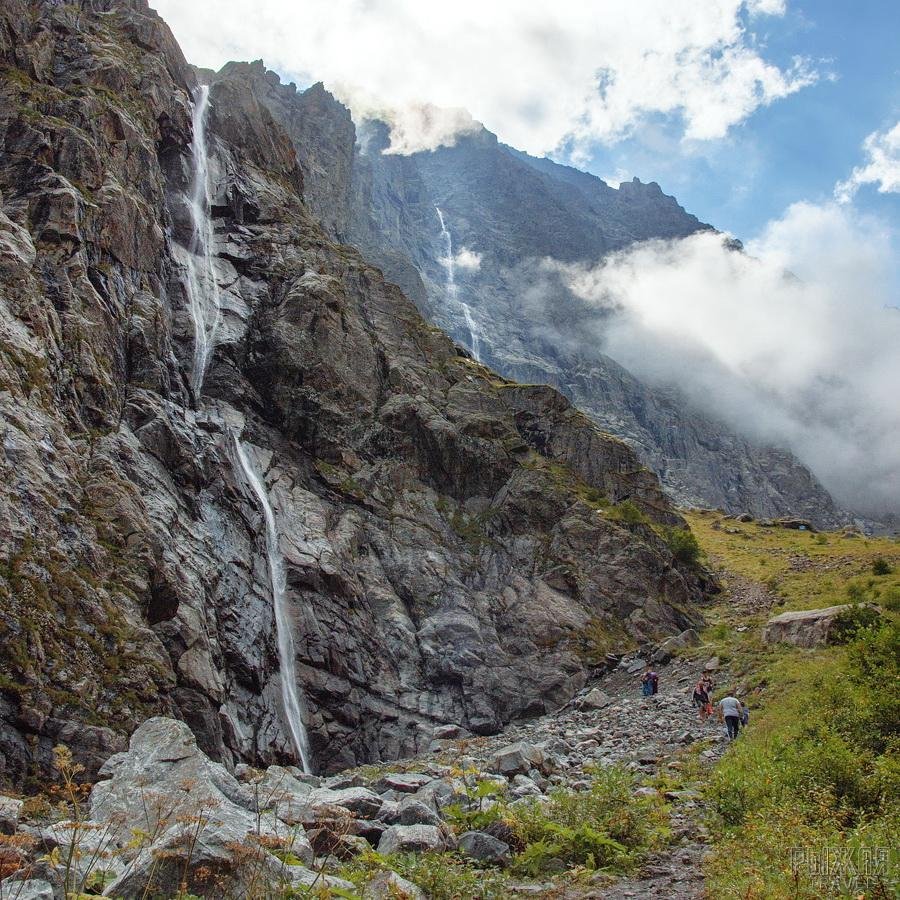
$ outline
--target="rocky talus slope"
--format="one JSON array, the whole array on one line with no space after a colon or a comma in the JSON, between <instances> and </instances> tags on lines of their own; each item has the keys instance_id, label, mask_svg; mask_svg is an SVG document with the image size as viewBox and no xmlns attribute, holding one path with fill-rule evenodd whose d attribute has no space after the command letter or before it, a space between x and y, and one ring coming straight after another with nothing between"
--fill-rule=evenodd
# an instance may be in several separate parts
<instances>
[{"instance_id":1,"label":"rocky talus slope","mask_svg":"<svg viewBox=\"0 0 900 900\"><path fill-rule=\"evenodd\" d=\"M390 141L385 124L366 121L358 134L347 110L318 84L302 92L256 63L229 63L217 77L241 78L290 135L307 176L307 195L334 234L358 247L412 298L429 319L471 349L475 342L460 300L470 307L481 359L509 378L553 385L606 430L629 443L678 502L759 516L802 515L827 528L848 521L810 471L785 449L759 445L690 406L676 391L647 386L598 349L598 315L540 269L541 259L593 265L608 254L644 240L681 238L710 227L688 213L655 183L624 182L616 190L595 176L514 150L485 129L460 137L455 145L408 156L381 153ZM439 206L457 251L465 247L479 255L478 268L456 267L456 298L449 296Z\"/></svg>"},{"instance_id":2,"label":"rocky talus slope","mask_svg":"<svg viewBox=\"0 0 900 900\"><path fill-rule=\"evenodd\" d=\"M115 897L172 896L181 889L199 896L286 897L307 887L327 896L421 900L431 895L390 868L401 860L391 854L451 854L481 870L481 881L457 896L591 898L661 898L679 900L702 897L706 832L700 821L702 804L695 780L726 746L721 726L711 720L701 723L690 703L690 690L704 664L678 660L660 667L660 693L651 699L638 696L642 660L626 656L614 673L582 691L566 708L491 738L474 738L457 727L444 727L427 753L395 766L368 767L325 778L306 775L294 767L236 768L236 778L204 755L183 723L163 718L148 719L132 737L128 749L104 763L79 820L51 822L23 811L18 802L0 798L4 826L19 835L21 869L0 887L8 896L47 900L103 877L105 895ZM515 874L515 838L501 820L468 830L458 821L462 811L485 810L500 802L508 809L540 808L559 792L586 792L597 767L624 767L636 776L632 792L669 819L670 839L629 878L618 880L603 872L553 876L551 865L536 878ZM380 855L367 873L350 882L344 865L375 847ZM699 768L684 777L687 758L699 760ZM487 800L474 786L493 785Z\"/></svg>"},{"instance_id":3,"label":"rocky talus slope","mask_svg":"<svg viewBox=\"0 0 900 900\"><path fill-rule=\"evenodd\" d=\"M703 574L677 561L663 539L666 527L681 525L656 480L627 446L604 433L552 388L516 385L475 362L423 318L406 295L317 220L327 204L319 189L307 194L293 142L248 79L225 73L211 85L206 141L212 269L221 307L214 320L212 357L200 394L191 375L196 335L186 288L196 234L191 197L198 137L191 127L198 82L164 23L140 0L69 3L9 0L0 7L0 639L0 773L19 784L49 766L52 746L66 743L91 775L147 716L161 713L187 722L203 752L224 764L294 762L281 705L279 658L261 504L237 461L239 446L264 480L286 573L285 594L315 768L329 771L421 750L446 722L481 734L561 706L577 692L610 648L664 637L698 621L692 603L704 590ZM317 165L339 169L347 160L323 151Z\"/></svg>"}]
</instances>

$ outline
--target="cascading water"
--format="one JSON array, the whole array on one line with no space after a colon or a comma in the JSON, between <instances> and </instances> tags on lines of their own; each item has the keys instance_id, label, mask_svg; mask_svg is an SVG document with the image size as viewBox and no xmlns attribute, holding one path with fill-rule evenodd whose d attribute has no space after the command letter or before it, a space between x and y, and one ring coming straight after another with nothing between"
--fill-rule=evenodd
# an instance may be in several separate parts
<instances>
[{"instance_id":1,"label":"cascading water","mask_svg":"<svg viewBox=\"0 0 900 900\"><path fill-rule=\"evenodd\" d=\"M236 456L245 477L256 495L264 516L267 559L271 585L281 676L280 680L282 700L288 727L294 747L301 761L304 772L310 772L308 735L303 722L302 703L296 686L297 682L294 643L285 599L286 573L282 556L278 546L278 535L273 511L265 485L254 467L242 442L235 436Z\"/></svg>"},{"instance_id":2,"label":"cascading water","mask_svg":"<svg viewBox=\"0 0 900 900\"><path fill-rule=\"evenodd\" d=\"M206 123L209 104L209 85L201 85L194 103L192 117L193 132L192 153L192 183L188 206L192 225L191 243L185 256L189 307L194 326L195 336L192 372L192 382L195 398L199 400L206 371L213 349L221 315L221 298L214 270L212 249L214 237L210 209L209 161L206 137Z\"/></svg>"},{"instance_id":3,"label":"cascading water","mask_svg":"<svg viewBox=\"0 0 900 900\"><path fill-rule=\"evenodd\" d=\"M199 404L206 370L214 348L221 315L221 299L213 261L213 231L210 207L209 159L206 138L206 120L209 104L209 86L202 85L193 107L192 183L188 206L190 211L192 230L191 243L185 256L188 300L195 331L192 379L195 400ZM273 509L264 483L254 467L237 431L232 430L237 461L263 512L268 570L270 579L279 659L282 703L292 743L305 772L310 772L310 757L308 736L304 725L302 703L298 693L294 644L285 598L286 572L280 551Z\"/></svg>"},{"instance_id":4,"label":"cascading water","mask_svg":"<svg viewBox=\"0 0 900 900\"><path fill-rule=\"evenodd\" d=\"M445 251L444 257L440 260L446 271L446 293L448 301L452 304L458 304L461 308L464 321L470 337L470 348L476 360L480 361L480 343L478 331L471 309L460 297L455 279L455 266L451 234L446 226L444 217L441 209L435 205L441 228L441 235Z\"/></svg>"}]
</instances>

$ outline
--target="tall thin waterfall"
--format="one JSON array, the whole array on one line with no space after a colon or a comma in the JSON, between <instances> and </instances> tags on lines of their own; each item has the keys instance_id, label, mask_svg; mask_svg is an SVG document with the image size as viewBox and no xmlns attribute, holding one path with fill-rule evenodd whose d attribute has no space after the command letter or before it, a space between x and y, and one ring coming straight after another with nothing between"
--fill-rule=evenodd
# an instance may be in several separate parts
<instances>
[{"instance_id":1,"label":"tall thin waterfall","mask_svg":"<svg viewBox=\"0 0 900 900\"><path fill-rule=\"evenodd\" d=\"M455 278L455 266L451 234L446 226L444 217L441 209L435 205L435 209L439 219L445 254L440 261L446 270L446 293L448 301L452 304L458 304L461 308L464 321L470 337L470 348L475 358L480 361L480 343L478 331L471 309L460 297Z\"/></svg>"},{"instance_id":2,"label":"tall thin waterfall","mask_svg":"<svg viewBox=\"0 0 900 900\"><path fill-rule=\"evenodd\" d=\"M280 680L282 701L289 731L295 749L300 758L304 772L310 772L310 756L308 736L303 720L302 702L297 689L297 681L294 642L285 599L286 573L283 558L279 548L274 514L265 485L250 459L243 443L235 436L236 455L241 468L256 496L264 515L267 558L271 587L281 675Z\"/></svg>"},{"instance_id":3,"label":"tall thin waterfall","mask_svg":"<svg viewBox=\"0 0 900 900\"><path fill-rule=\"evenodd\" d=\"M215 345L221 314L221 299L213 262L214 236L211 215L209 161L206 137L206 121L209 104L209 86L203 85L199 89L193 108L192 182L189 206L192 229L191 242L186 254L187 294L195 332L192 378L195 399L199 405L206 370ZM286 572L279 546L274 514L265 485L252 463L237 431L232 430L237 460L262 509L265 525L266 552L272 596L280 670L282 703L292 743L305 772L310 772L310 757L308 736L303 721L302 703L298 693L294 641L285 600Z\"/></svg>"},{"instance_id":4,"label":"tall thin waterfall","mask_svg":"<svg viewBox=\"0 0 900 900\"><path fill-rule=\"evenodd\" d=\"M206 371L214 347L221 314L221 298L213 266L213 230L210 212L210 190L209 161L206 137L206 123L209 104L209 85L201 85L193 106L192 178L191 193L188 204L192 228L191 242L186 257L188 302L195 333L192 373L192 383L195 397L199 400Z\"/></svg>"}]
</instances>

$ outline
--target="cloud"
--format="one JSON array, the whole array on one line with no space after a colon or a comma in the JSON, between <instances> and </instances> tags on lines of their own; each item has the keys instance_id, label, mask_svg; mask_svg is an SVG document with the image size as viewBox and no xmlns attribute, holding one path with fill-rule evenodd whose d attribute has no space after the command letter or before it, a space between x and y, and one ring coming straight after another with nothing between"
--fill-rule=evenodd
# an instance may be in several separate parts
<instances>
[{"instance_id":1,"label":"cloud","mask_svg":"<svg viewBox=\"0 0 900 900\"><path fill-rule=\"evenodd\" d=\"M356 107L388 109L394 129L391 151L403 153L451 142L472 121L458 112L465 109L510 144L536 154L565 150L573 159L584 156L591 144L621 140L649 117L663 115L679 122L687 139L717 139L756 110L813 83L818 75L800 58L784 69L766 58L751 29L758 17L785 14L781 0L630 0L558 0L552 4L499 0L460 0L446 4L423 4L417 0L277 0L218 0L214 3L155 0L155 6L172 27L190 61L215 68L230 59L264 58L269 66L300 81L321 80Z\"/></svg>"},{"instance_id":2,"label":"cloud","mask_svg":"<svg viewBox=\"0 0 900 900\"><path fill-rule=\"evenodd\" d=\"M481 254L466 247L462 247L454 256L454 263L456 268L472 271L476 271L480 269L482 258Z\"/></svg>"},{"instance_id":3,"label":"cloud","mask_svg":"<svg viewBox=\"0 0 900 900\"><path fill-rule=\"evenodd\" d=\"M847 180L839 182L835 188L835 198L842 203L849 202L863 184L876 184L880 193L900 192L900 121L889 130L872 132L863 142L863 149L867 160L864 166L854 168Z\"/></svg>"},{"instance_id":4,"label":"cloud","mask_svg":"<svg viewBox=\"0 0 900 900\"><path fill-rule=\"evenodd\" d=\"M695 407L760 442L789 447L808 464L842 505L875 516L900 510L900 415L896 386L900 383L900 310L889 308L892 284L886 261L892 259L892 234L879 223L837 205L794 204L741 253L728 248L727 239L713 233L701 233L680 241L643 243L591 267L543 260L544 288L560 279L584 306L576 332L557 327L552 340L577 342L582 351L600 343L608 354L648 383L678 387Z\"/></svg>"}]
</instances>

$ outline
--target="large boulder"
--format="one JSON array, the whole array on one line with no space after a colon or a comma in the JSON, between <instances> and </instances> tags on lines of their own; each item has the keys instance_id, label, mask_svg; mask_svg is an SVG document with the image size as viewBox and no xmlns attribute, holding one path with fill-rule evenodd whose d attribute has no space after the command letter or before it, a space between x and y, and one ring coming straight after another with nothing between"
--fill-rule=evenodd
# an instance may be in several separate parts
<instances>
[{"instance_id":1,"label":"large boulder","mask_svg":"<svg viewBox=\"0 0 900 900\"><path fill-rule=\"evenodd\" d=\"M452 848L453 841L445 830L434 825L416 824L414 825L392 825L385 831L380 840L377 849L379 854L386 855L394 853L415 853L433 851L441 852Z\"/></svg>"},{"instance_id":2,"label":"large boulder","mask_svg":"<svg viewBox=\"0 0 900 900\"><path fill-rule=\"evenodd\" d=\"M425 900L425 893L411 882L403 878L393 871L387 871L379 873L364 886L362 893L363 900Z\"/></svg>"},{"instance_id":3,"label":"large boulder","mask_svg":"<svg viewBox=\"0 0 900 900\"><path fill-rule=\"evenodd\" d=\"M582 697L578 702L579 708L586 710L598 710L610 705L612 701L608 694L598 687L595 687Z\"/></svg>"},{"instance_id":4,"label":"large boulder","mask_svg":"<svg viewBox=\"0 0 900 900\"><path fill-rule=\"evenodd\" d=\"M670 660L676 655L678 651L684 648L697 646L700 642L699 634L693 629L686 629L686 630L662 642L657 649L651 656L651 662L659 664L664 664Z\"/></svg>"},{"instance_id":5,"label":"large boulder","mask_svg":"<svg viewBox=\"0 0 900 900\"><path fill-rule=\"evenodd\" d=\"M7 835L14 834L18 826L19 816L23 805L23 801L18 799L6 796L0 796L0 833Z\"/></svg>"},{"instance_id":6,"label":"large boulder","mask_svg":"<svg viewBox=\"0 0 900 900\"><path fill-rule=\"evenodd\" d=\"M490 762L490 769L510 779L517 774L526 774L533 769L544 772L548 765L544 752L537 746L524 741L520 741L503 747L495 753Z\"/></svg>"},{"instance_id":7,"label":"large boulder","mask_svg":"<svg viewBox=\"0 0 900 900\"><path fill-rule=\"evenodd\" d=\"M508 863L510 856L510 848L508 844L484 832L478 831L469 831L462 834L458 839L459 849L464 855L479 862L502 866Z\"/></svg>"},{"instance_id":8,"label":"large boulder","mask_svg":"<svg viewBox=\"0 0 900 900\"><path fill-rule=\"evenodd\" d=\"M100 770L100 776L108 778L94 785L89 798L90 819L100 822L110 822L123 842L130 840L132 827L140 827L152 833L181 816L191 816L216 810L216 815L251 818L255 808L254 796L220 764L209 759L198 747L193 733L183 722L161 717L154 717L144 722L132 735L127 752L113 755Z\"/></svg>"},{"instance_id":9,"label":"large boulder","mask_svg":"<svg viewBox=\"0 0 900 900\"><path fill-rule=\"evenodd\" d=\"M281 820L279 802L286 796L304 805L314 790L295 779L288 771L273 767L251 788L241 784L198 748L193 735L184 723L160 717L147 720L132 736L128 751L110 758L100 772L111 777L94 785L89 798L92 830L126 848L137 833L144 838L137 846L123 852L114 871L117 876L108 889L112 896L174 895L185 880L193 893L203 895L215 882L227 883L227 890L236 896L244 894L252 883L275 883L286 880L285 864L269 851L282 848L309 865L315 856L303 828ZM71 841L64 829L54 836L58 845Z\"/></svg>"},{"instance_id":10,"label":"large boulder","mask_svg":"<svg viewBox=\"0 0 900 900\"><path fill-rule=\"evenodd\" d=\"M40 879L30 879L22 881L7 879L0 886L0 900L54 900L55 896L53 886L47 881Z\"/></svg>"},{"instance_id":11,"label":"large boulder","mask_svg":"<svg viewBox=\"0 0 900 900\"><path fill-rule=\"evenodd\" d=\"M840 614L852 607L848 603L821 609L785 612L769 620L763 629L763 640L767 643L786 643L801 647L809 648L822 645L828 642L835 621Z\"/></svg>"}]
</instances>

